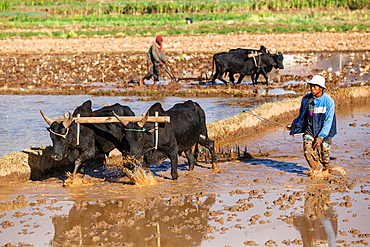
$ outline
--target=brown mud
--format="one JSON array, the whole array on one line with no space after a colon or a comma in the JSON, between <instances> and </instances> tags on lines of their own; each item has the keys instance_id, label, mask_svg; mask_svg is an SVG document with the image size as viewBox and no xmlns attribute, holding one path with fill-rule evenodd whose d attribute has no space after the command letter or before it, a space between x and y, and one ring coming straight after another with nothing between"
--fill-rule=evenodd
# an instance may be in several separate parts
<instances>
[{"instance_id":1,"label":"brown mud","mask_svg":"<svg viewBox=\"0 0 370 247\"><path fill-rule=\"evenodd\" d=\"M178 181L170 180L170 164L166 163L151 168L155 177L161 182L153 186L134 186L123 177L116 174L109 178L108 173L97 178L95 170L88 171L87 179L94 178L97 183L91 186L63 187L63 179L56 177L40 181L30 181L23 183L21 187L16 184L3 186L0 195L0 233L2 244L24 245L29 244L36 246L46 244L58 246L84 245L165 246L261 246L289 245L308 246L311 242L329 246L366 246L369 242L369 198L370 184L367 154L370 147L368 139L370 131L366 124L370 122L370 112L366 105L347 106L337 109L338 126L339 134L333 139L332 158L332 167L341 166L347 171L347 177L335 174L317 178L310 178L308 169L302 154L302 141L299 135L290 143L283 139L281 131L275 127L266 128L264 132L257 132L233 143L248 143L248 152L253 158L218 162L221 170L213 171L210 164L204 162L203 156L192 172L188 171L184 158L180 157Z\"/></svg>"},{"instance_id":2,"label":"brown mud","mask_svg":"<svg viewBox=\"0 0 370 247\"><path fill-rule=\"evenodd\" d=\"M50 245L55 246L118 246L282 246L286 245L311 246L366 246L370 240L369 224L370 194L369 158L370 113L366 96L358 97L369 81L350 89L337 89L346 77L355 73L350 66L338 75L329 70L310 72L323 74L327 80L338 82L328 84L331 95L336 99L337 107L338 134L333 140L331 165L344 167L347 177L336 173L322 177L309 177L309 170L302 153L302 141L300 136L284 138L280 127L268 125L249 126L248 135L223 134L219 126L210 127L210 133L220 132L223 136L218 142L219 156L219 171L212 170L204 151L194 170L190 172L185 157L179 156L179 180L171 180L169 161L150 168L159 184L147 186L135 186L122 170L111 171L103 167L91 167L83 178L78 176L78 182L87 186L63 186L68 178L62 169L53 170L47 164L45 169L35 169L35 179L1 185L0 196L0 246ZM146 71L144 59L146 50L152 40L148 38L135 40L135 44L140 44L136 63L132 62L132 73L120 71L130 65L123 60L137 55L115 54L124 51L134 51L131 37L97 39L46 39L39 44L33 39L5 39L0 41L3 52L0 85L2 94L62 93L69 94L91 93L93 77L103 83L116 83L115 88L124 88L121 92L133 91L137 95L148 95L148 91L166 94L165 90L158 91L149 85L142 89L128 83L132 78ZM174 45L166 48L175 55L181 51L189 55L199 51L209 56L203 60L198 54L193 56L191 61L182 61L186 66L199 68L199 73L203 72L201 63L209 62L203 69L210 67L210 53L253 44L252 48L257 48L262 44L269 48L281 48L283 52L305 51L340 51L369 49L368 32L331 33L306 34L198 36L186 37L168 37L167 42ZM232 88L220 85L200 89L199 95L227 95L243 97L255 95L248 85L238 85ZM287 111L280 117L269 113L268 109L275 107L268 104L253 112L271 121L284 125L290 122L298 110L288 111L291 106L277 107L277 111ZM303 85L285 87L297 87L298 94L291 100L295 105L307 88ZM22 153L17 157L12 157L8 164L25 162L29 157ZM275 83L286 82L295 78L294 74L277 77ZM43 155L35 154L36 159L35 168L49 161L42 161ZM167 94L178 95L176 84L162 86L175 88ZM187 95L197 96L199 85L191 85L195 90ZM121 164L121 159L112 157L109 162ZM363 69L367 74L369 61L365 60ZM64 80L72 80L73 85L63 86ZM304 80L312 75L306 75L298 78ZM243 112L240 116L255 117ZM86 90L81 85L88 85L90 89ZM14 175L10 169L5 171ZM244 119L238 122L244 124Z\"/></svg>"},{"instance_id":3,"label":"brown mud","mask_svg":"<svg viewBox=\"0 0 370 247\"><path fill-rule=\"evenodd\" d=\"M165 39L165 49L172 72L176 78L182 78L185 85L170 81L170 77L162 68L160 73L165 83L154 87L150 82L142 88L137 83L139 79L147 73L146 56L147 49L153 41L147 37L87 38L67 39L0 39L0 94L80 94L99 95L186 96L190 97L203 96L222 96L243 97L253 96L257 94L249 91L256 88L249 85L228 86L224 85L208 85L206 88L200 84L210 80L212 73L212 57L216 53L239 47L257 49L262 45L266 46L271 52L281 51L287 54L295 52L304 52L309 53L301 57L296 55L295 60L302 66L307 66L310 60L310 52L366 51L370 50L369 40L369 32L359 32L329 33L296 33L259 35L259 34L220 35L188 36L170 36ZM350 75L366 73L370 70L369 59L367 56L362 63L356 57L350 65L345 65L342 71L336 71L318 69L311 73L321 73L327 78L329 89L335 88ZM269 88L282 87L280 84L290 80L303 81L307 80L312 75L303 75L286 74L273 78L273 84ZM284 89L300 92L305 90L303 85L283 85ZM360 71L353 70L354 64L360 64ZM189 90L182 90L184 87Z\"/></svg>"}]
</instances>

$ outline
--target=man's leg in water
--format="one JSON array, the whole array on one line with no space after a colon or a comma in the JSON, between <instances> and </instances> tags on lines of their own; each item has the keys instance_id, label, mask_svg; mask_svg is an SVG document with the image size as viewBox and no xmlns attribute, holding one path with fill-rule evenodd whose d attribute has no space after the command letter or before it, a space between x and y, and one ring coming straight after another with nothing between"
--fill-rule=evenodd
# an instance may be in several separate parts
<instances>
[{"instance_id":1,"label":"man's leg in water","mask_svg":"<svg viewBox=\"0 0 370 247\"><path fill-rule=\"evenodd\" d=\"M312 136L308 135L304 135L303 138L303 149L305 158L308 163L313 170L319 170L319 164L318 166L319 156L317 150L314 150L313 147L314 138Z\"/></svg>"},{"instance_id":2,"label":"man's leg in water","mask_svg":"<svg viewBox=\"0 0 370 247\"><path fill-rule=\"evenodd\" d=\"M324 170L329 170L330 168L330 151L331 145L329 143L325 142L323 142L321 146L318 148L319 158L320 156L320 161L323 165L324 166Z\"/></svg>"}]
</instances>

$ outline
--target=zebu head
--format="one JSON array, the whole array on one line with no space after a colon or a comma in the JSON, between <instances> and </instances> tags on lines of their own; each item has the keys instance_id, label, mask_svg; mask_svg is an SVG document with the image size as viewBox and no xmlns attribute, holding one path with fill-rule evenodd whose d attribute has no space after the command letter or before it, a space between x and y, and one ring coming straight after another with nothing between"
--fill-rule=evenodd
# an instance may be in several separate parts
<instances>
[{"instance_id":1,"label":"zebu head","mask_svg":"<svg viewBox=\"0 0 370 247\"><path fill-rule=\"evenodd\" d=\"M62 160L68 149L72 139L71 131L72 132L71 128L70 128L73 121L73 117L71 112L68 109L69 115L67 119L65 115L65 120L59 123L57 121L53 121L48 117L40 110L40 112L43 117L50 127L46 128L50 133L50 137L52 141L53 145L53 149L51 157L53 160L58 161Z\"/></svg>"},{"instance_id":2,"label":"zebu head","mask_svg":"<svg viewBox=\"0 0 370 247\"><path fill-rule=\"evenodd\" d=\"M143 118L138 122L130 122L124 119L123 117L119 116L114 112L113 113L118 120L122 123L125 129L125 137L129 145L130 149L130 156L137 158L135 159L140 159L144 154L148 152L152 148L148 148L148 144L146 142L146 137L149 133L150 136L152 131L145 128L144 127L149 117L149 113L147 112Z\"/></svg>"},{"instance_id":3,"label":"zebu head","mask_svg":"<svg viewBox=\"0 0 370 247\"><path fill-rule=\"evenodd\" d=\"M277 52L279 53L273 55L274 57L274 59L277 64L278 65L274 68L277 69L284 69L283 62L283 58L284 60L283 54L281 52Z\"/></svg>"},{"instance_id":4,"label":"zebu head","mask_svg":"<svg viewBox=\"0 0 370 247\"><path fill-rule=\"evenodd\" d=\"M269 66L276 67L277 65L276 61L274 60L274 56L269 52L265 50L267 49L262 49L260 50L262 54L260 57L261 61L261 66Z\"/></svg>"}]
</instances>

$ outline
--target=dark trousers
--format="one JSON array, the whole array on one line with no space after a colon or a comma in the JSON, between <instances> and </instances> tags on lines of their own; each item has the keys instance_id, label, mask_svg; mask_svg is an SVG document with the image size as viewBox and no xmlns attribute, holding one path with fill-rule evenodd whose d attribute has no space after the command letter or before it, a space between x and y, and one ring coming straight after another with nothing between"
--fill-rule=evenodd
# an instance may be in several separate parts
<instances>
[{"instance_id":1,"label":"dark trousers","mask_svg":"<svg viewBox=\"0 0 370 247\"><path fill-rule=\"evenodd\" d=\"M159 70L157 66L149 65L148 68L148 72L143 78L144 80L148 80L149 79L153 76L154 77L154 81L158 81L159 75Z\"/></svg>"}]
</instances>

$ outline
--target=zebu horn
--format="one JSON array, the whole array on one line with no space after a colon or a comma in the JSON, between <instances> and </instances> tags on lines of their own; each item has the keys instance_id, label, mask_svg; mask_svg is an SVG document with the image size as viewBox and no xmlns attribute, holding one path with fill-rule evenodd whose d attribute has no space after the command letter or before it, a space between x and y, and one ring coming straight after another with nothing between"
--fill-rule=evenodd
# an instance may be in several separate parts
<instances>
[{"instance_id":1,"label":"zebu horn","mask_svg":"<svg viewBox=\"0 0 370 247\"><path fill-rule=\"evenodd\" d=\"M118 120L125 126L130 122L124 119L119 116L113 111L113 113Z\"/></svg>"},{"instance_id":2,"label":"zebu horn","mask_svg":"<svg viewBox=\"0 0 370 247\"><path fill-rule=\"evenodd\" d=\"M143 127L144 125L147 121L149 117L149 113L147 112L143 118L137 123L139 127Z\"/></svg>"},{"instance_id":3,"label":"zebu horn","mask_svg":"<svg viewBox=\"0 0 370 247\"><path fill-rule=\"evenodd\" d=\"M62 123L65 128L68 128L71 124L73 121L73 117L71 112L67 109L68 113L69 113L69 117L68 119L63 121Z\"/></svg>"},{"instance_id":4,"label":"zebu horn","mask_svg":"<svg viewBox=\"0 0 370 247\"><path fill-rule=\"evenodd\" d=\"M49 125L50 127L53 122L52 119L51 119L45 115L42 111L41 109L40 112L41 114L45 120Z\"/></svg>"}]
</instances>

